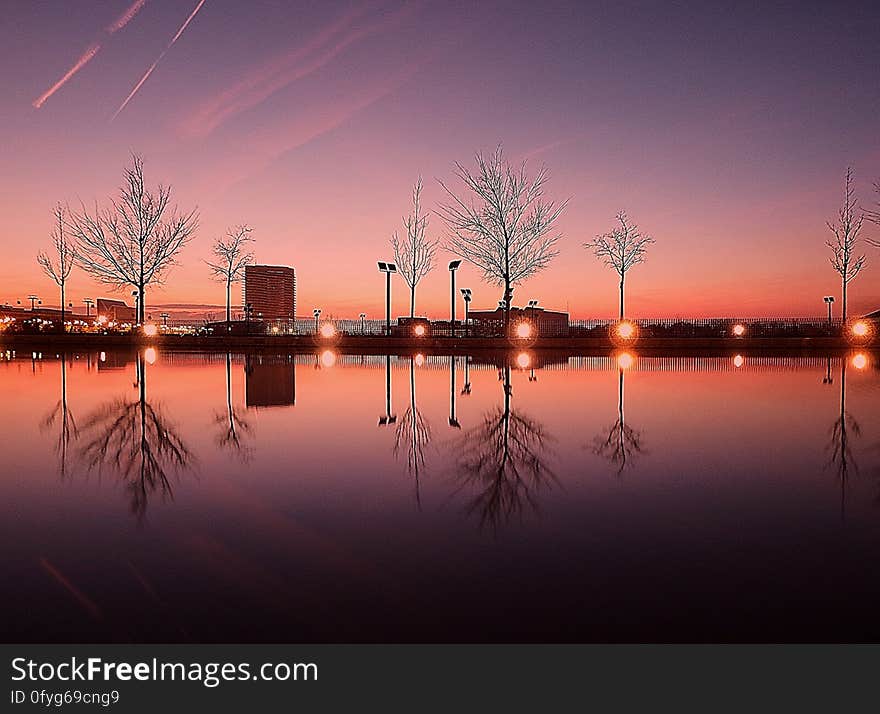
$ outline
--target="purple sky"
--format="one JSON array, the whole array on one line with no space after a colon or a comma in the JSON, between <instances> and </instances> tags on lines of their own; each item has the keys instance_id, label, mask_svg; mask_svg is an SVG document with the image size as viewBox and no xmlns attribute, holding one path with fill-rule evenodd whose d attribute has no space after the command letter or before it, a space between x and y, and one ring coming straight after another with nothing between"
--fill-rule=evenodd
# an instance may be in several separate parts
<instances>
[{"instance_id":1,"label":"purple sky","mask_svg":"<svg viewBox=\"0 0 880 714\"><path fill-rule=\"evenodd\" d=\"M198 4L197 0L5 2L0 33L0 127L2 131L0 303L34 292L56 303L54 288L38 271L33 255L47 244L53 203L101 200L115 192L131 151L144 155L148 181L172 183L181 208L199 206L202 228L165 287L150 294L147 302L223 302L223 288L210 281L205 263L212 239L235 223L253 225L258 261L295 265L299 275L300 314L317 307L337 315L381 314L383 282L373 263L389 256L388 238L407 211L411 185L421 173L429 207L441 197L435 178L450 179L453 160L471 163L473 152L503 143L510 158L551 168L550 196L572 201L563 221L562 254L548 271L517 290L516 303L535 297L549 307L569 307L575 316L613 316L617 300L615 277L580 246L583 241L609 229L620 208L657 239L645 264L634 269L627 283L630 315L823 313L822 295L840 290L827 258L825 221L836 215L846 165L853 165L862 202L876 201L870 186L880 175L880 11L875 3L696 3L318 2L206 0L171 47L167 46ZM880 308L880 250L865 246L870 266L850 287L853 311ZM419 312L441 317L449 310L445 252L419 291ZM475 307L495 305L499 290L480 283L475 269L464 267L458 284L475 289ZM77 272L72 281L73 299L109 293ZM114 120L122 102L167 47L155 69ZM395 285L395 313L407 310L403 282ZM44 96L80 60L81 67L49 97ZM442 236L442 221L434 216L429 232Z\"/></svg>"}]
</instances>

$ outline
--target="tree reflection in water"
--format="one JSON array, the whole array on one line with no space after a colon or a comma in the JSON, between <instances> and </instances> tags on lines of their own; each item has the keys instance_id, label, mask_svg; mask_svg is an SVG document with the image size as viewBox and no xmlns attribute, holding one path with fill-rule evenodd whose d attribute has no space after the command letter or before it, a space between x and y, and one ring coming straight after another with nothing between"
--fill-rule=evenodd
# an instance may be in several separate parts
<instances>
[{"instance_id":1,"label":"tree reflection in water","mask_svg":"<svg viewBox=\"0 0 880 714\"><path fill-rule=\"evenodd\" d=\"M146 394L146 365L144 355L138 352L136 363L136 377L137 399L118 398L101 406L86 419L81 430L84 441L80 454L90 469L97 469L99 473L109 468L126 486L130 493L132 513L140 519L144 517L149 499L157 492L164 498L173 497L169 474L187 469L192 462L192 454L181 438L165 418L160 408L148 402Z\"/></svg>"},{"instance_id":2,"label":"tree reflection in water","mask_svg":"<svg viewBox=\"0 0 880 714\"><path fill-rule=\"evenodd\" d=\"M852 449L851 439L861 437L861 427L857 420L846 409L846 382L847 358L843 357L841 361L839 414L829 430L830 438L826 450L830 454L827 466L835 469L841 490L840 499L841 518L845 517L846 497L846 490L850 473L858 473L858 465L855 460Z\"/></svg>"},{"instance_id":3,"label":"tree reflection in water","mask_svg":"<svg viewBox=\"0 0 880 714\"><path fill-rule=\"evenodd\" d=\"M253 450L247 441L252 435L251 423L239 414L233 403L231 370L232 364L231 353L226 353L226 411L216 411L213 420L214 425L219 427L216 442L219 448L232 451L238 455L242 462L248 462L252 456Z\"/></svg>"},{"instance_id":4,"label":"tree reflection in water","mask_svg":"<svg viewBox=\"0 0 880 714\"><path fill-rule=\"evenodd\" d=\"M607 431L595 437L593 445L593 452L617 465L617 476L621 475L626 468L633 465L634 457L642 453L643 449L641 432L628 425L625 416L624 401L625 371L633 364L633 357L628 353L622 353L616 358L619 372L618 385L618 418Z\"/></svg>"},{"instance_id":5,"label":"tree reflection in water","mask_svg":"<svg viewBox=\"0 0 880 714\"><path fill-rule=\"evenodd\" d=\"M405 453L407 470L414 480L415 496L417 504L421 508L420 493L420 475L426 464L425 450L431 442L432 434L430 425L417 406L414 369L415 363L415 357L410 357L410 402L401 419L397 422L393 452L395 457L399 457L401 453Z\"/></svg>"},{"instance_id":6,"label":"tree reflection in water","mask_svg":"<svg viewBox=\"0 0 880 714\"><path fill-rule=\"evenodd\" d=\"M79 433L76 422L68 406L67 393L67 356L62 354L60 363L61 377L61 391L60 398L54 407L41 422L40 427L42 431L51 431L58 427L58 436L55 442L55 451L59 459L59 470L61 478L65 479L67 475L67 468L68 454L70 443L78 439Z\"/></svg>"},{"instance_id":7,"label":"tree reflection in water","mask_svg":"<svg viewBox=\"0 0 880 714\"><path fill-rule=\"evenodd\" d=\"M543 489L549 489L557 478L549 466L549 445L553 440L541 424L512 408L511 369L506 362L500 373L504 392L503 405L484 414L480 422L452 442L457 479L461 490L476 492L467 507L467 514L479 516L480 527L491 527L494 531L514 517L521 517L526 511L539 512L538 493Z\"/></svg>"}]
</instances>

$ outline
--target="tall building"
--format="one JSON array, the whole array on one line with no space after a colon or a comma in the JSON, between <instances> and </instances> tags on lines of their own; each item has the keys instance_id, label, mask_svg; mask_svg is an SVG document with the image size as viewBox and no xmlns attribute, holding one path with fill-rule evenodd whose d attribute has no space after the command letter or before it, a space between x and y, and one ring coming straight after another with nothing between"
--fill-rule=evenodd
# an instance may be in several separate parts
<instances>
[{"instance_id":1,"label":"tall building","mask_svg":"<svg viewBox=\"0 0 880 714\"><path fill-rule=\"evenodd\" d=\"M266 320L293 320L295 316L296 291L295 272L293 268L286 266L248 265L245 269L244 292L244 306L251 305L252 310L251 318Z\"/></svg>"}]
</instances>

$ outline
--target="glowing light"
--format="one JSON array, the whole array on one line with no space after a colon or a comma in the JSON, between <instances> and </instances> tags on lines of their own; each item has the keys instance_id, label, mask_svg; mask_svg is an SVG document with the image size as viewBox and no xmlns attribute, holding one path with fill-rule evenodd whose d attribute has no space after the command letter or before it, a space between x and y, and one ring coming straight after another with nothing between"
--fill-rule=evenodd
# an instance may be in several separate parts
<instances>
[{"instance_id":1,"label":"glowing light","mask_svg":"<svg viewBox=\"0 0 880 714\"><path fill-rule=\"evenodd\" d=\"M420 353L415 355L415 365L421 367L424 363L424 356Z\"/></svg>"},{"instance_id":2,"label":"glowing light","mask_svg":"<svg viewBox=\"0 0 880 714\"><path fill-rule=\"evenodd\" d=\"M335 326L331 323L324 323L320 328L320 335L324 338L333 338L336 334L336 330Z\"/></svg>"},{"instance_id":3,"label":"glowing light","mask_svg":"<svg viewBox=\"0 0 880 714\"><path fill-rule=\"evenodd\" d=\"M321 353L320 357L321 365L328 368L334 366L336 362L336 353L331 350L326 350Z\"/></svg>"},{"instance_id":4,"label":"glowing light","mask_svg":"<svg viewBox=\"0 0 880 714\"><path fill-rule=\"evenodd\" d=\"M280 330L278 326L276 325L271 328L272 333L275 334L279 334Z\"/></svg>"},{"instance_id":5,"label":"glowing light","mask_svg":"<svg viewBox=\"0 0 880 714\"><path fill-rule=\"evenodd\" d=\"M99 315L97 319L97 323L102 325L107 323L107 317L103 315Z\"/></svg>"},{"instance_id":6,"label":"glowing light","mask_svg":"<svg viewBox=\"0 0 880 714\"><path fill-rule=\"evenodd\" d=\"M155 337L158 333L158 329L156 325L151 323L149 324L145 324L142 329L145 336L150 337Z\"/></svg>"},{"instance_id":7,"label":"glowing light","mask_svg":"<svg viewBox=\"0 0 880 714\"><path fill-rule=\"evenodd\" d=\"M516 336L522 339L526 339L532 336L533 330L532 325L528 322L520 322L516 328Z\"/></svg>"},{"instance_id":8,"label":"glowing light","mask_svg":"<svg viewBox=\"0 0 880 714\"><path fill-rule=\"evenodd\" d=\"M868 357L863 353L857 353L852 359L852 365L857 369L861 370L867 367L868 363Z\"/></svg>"},{"instance_id":9,"label":"glowing light","mask_svg":"<svg viewBox=\"0 0 880 714\"><path fill-rule=\"evenodd\" d=\"M106 352L102 352L104 351L100 352L99 357L100 362L106 362Z\"/></svg>"},{"instance_id":10,"label":"glowing light","mask_svg":"<svg viewBox=\"0 0 880 714\"><path fill-rule=\"evenodd\" d=\"M426 329L424 325L420 324L415 326L414 331L415 336L419 337L423 337L426 333Z\"/></svg>"},{"instance_id":11,"label":"glowing light","mask_svg":"<svg viewBox=\"0 0 880 714\"><path fill-rule=\"evenodd\" d=\"M144 352L144 359L148 364L152 365L156 362L157 356L157 352L155 348L149 347Z\"/></svg>"},{"instance_id":12,"label":"glowing light","mask_svg":"<svg viewBox=\"0 0 880 714\"><path fill-rule=\"evenodd\" d=\"M517 366L522 369L525 369L529 367L531 363L531 358L529 354L525 352L522 352L517 355L516 360Z\"/></svg>"},{"instance_id":13,"label":"glowing light","mask_svg":"<svg viewBox=\"0 0 880 714\"><path fill-rule=\"evenodd\" d=\"M743 366L744 362L744 358L743 356L738 354L733 359L733 363L734 367L739 368Z\"/></svg>"},{"instance_id":14,"label":"glowing light","mask_svg":"<svg viewBox=\"0 0 880 714\"><path fill-rule=\"evenodd\" d=\"M733 327L732 331L735 336L740 337L744 335L746 330L745 326L741 324L737 324Z\"/></svg>"},{"instance_id":15,"label":"glowing light","mask_svg":"<svg viewBox=\"0 0 880 714\"><path fill-rule=\"evenodd\" d=\"M616 329L617 334L620 338L629 339L635 335L636 330L636 326L632 323L628 321L624 321L619 323Z\"/></svg>"},{"instance_id":16,"label":"glowing light","mask_svg":"<svg viewBox=\"0 0 880 714\"><path fill-rule=\"evenodd\" d=\"M620 369L628 369L632 367L634 363L635 359L632 354L625 352L618 354L616 360L617 364Z\"/></svg>"},{"instance_id":17,"label":"glowing light","mask_svg":"<svg viewBox=\"0 0 880 714\"><path fill-rule=\"evenodd\" d=\"M859 321L852 325L852 333L857 337L864 337L868 335L870 329L867 323L863 321Z\"/></svg>"}]
</instances>

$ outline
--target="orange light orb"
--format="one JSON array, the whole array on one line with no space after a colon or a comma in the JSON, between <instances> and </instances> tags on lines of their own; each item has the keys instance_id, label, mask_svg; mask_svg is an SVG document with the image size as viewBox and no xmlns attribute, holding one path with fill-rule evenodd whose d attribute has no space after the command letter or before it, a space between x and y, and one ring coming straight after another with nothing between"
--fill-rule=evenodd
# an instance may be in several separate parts
<instances>
[{"instance_id":1,"label":"orange light orb","mask_svg":"<svg viewBox=\"0 0 880 714\"><path fill-rule=\"evenodd\" d=\"M151 347L152 348L147 348L144 352L144 358L147 363L151 365L155 364L157 357L157 353L156 349Z\"/></svg>"},{"instance_id":2,"label":"orange light orb","mask_svg":"<svg viewBox=\"0 0 880 714\"><path fill-rule=\"evenodd\" d=\"M532 336L532 332L533 332L531 324L527 322L520 322L516 328L516 336L522 339L526 339Z\"/></svg>"},{"instance_id":3,"label":"orange light orb","mask_svg":"<svg viewBox=\"0 0 880 714\"><path fill-rule=\"evenodd\" d=\"M415 365L421 367L424 363L424 356L420 353L415 355Z\"/></svg>"},{"instance_id":4,"label":"orange light orb","mask_svg":"<svg viewBox=\"0 0 880 714\"><path fill-rule=\"evenodd\" d=\"M616 330L618 337L625 339L630 339L635 335L636 327L632 322L626 321L618 323Z\"/></svg>"},{"instance_id":5,"label":"orange light orb","mask_svg":"<svg viewBox=\"0 0 880 714\"><path fill-rule=\"evenodd\" d=\"M619 369L628 369L632 367L635 360L632 354L625 352L618 354L616 361Z\"/></svg>"},{"instance_id":6,"label":"orange light orb","mask_svg":"<svg viewBox=\"0 0 880 714\"><path fill-rule=\"evenodd\" d=\"M517 355L516 359L516 363L519 368L524 369L528 368L531 363L531 356L526 352L522 352Z\"/></svg>"},{"instance_id":7,"label":"orange light orb","mask_svg":"<svg viewBox=\"0 0 880 714\"><path fill-rule=\"evenodd\" d=\"M867 367L868 363L868 357L863 353L857 353L852 359L852 365L857 369L861 370Z\"/></svg>"},{"instance_id":8,"label":"orange light orb","mask_svg":"<svg viewBox=\"0 0 880 714\"><path fill-rule=\"evenodd\" d=\"M735 336L740 337L744 335L746 330L744 325L740 324L735 324L732 331Z\"/></svg>"},{"instance_id":9,"label":"orange light orb","mask_svg":"<svg viewBox=\"0 0 880 714\"><path fill-rule=\"evenodd\" d=\"M335 326L331 323L324 323L320 328L320 335L324 338L333 338L336 334L336 330Z\"/></svg>"},{"instance_id":10,"label":"orange light orb","mask_svg":"<svg viewBox=\"0 0 880 714\"><path fill-rule=\"evenodd\" d=\"M144 325L142 329L145 336L149 337L153 337L158 334L158 330L157 325L150 323Z\"/></svg>"},{"instance_id":11,"label":"orange light orb","mask_svg":"<svg viewBox=\"0 0 880 714\"><path fill-rule=\"evenodd\" d=\"M869 331L869 327L867 323L863 321L859 321L852 325L852 333L857 337L864 337L868 335Z\"/></svg>"},{"instance_id":12,"label":"orange light orb","mask_svg":"<svg viewBox=\"0 0 880 714\"><path fill-rule=\"evenodd\" d=\"M415 326L414 331L415 336L419 337L423 337L426 333L426 329L423 324L419 324Z\"/></svg>"},{"instance_id":13,"label":"orange light orb","mask_svg":"<svg viewBox=\"0 0 880 714\"><path fill-rule=\"evenodd\" d=\"M334 366L336 361L336 355L334 351L330 350L326 350L321 353L320 357L321 365L328 368Z\"/></svg>"},{"instance_id":14,"label":"orange light orb","mask_svg":"<svg viewBox=\"0 0 880 714\"><path fill-rule=\"evenodd\" d=\"M744 362L744 358L743 356L738 354L733 359L733 363L734 367L739 368L743 366Z\"/></svg>"}]
</instances>

